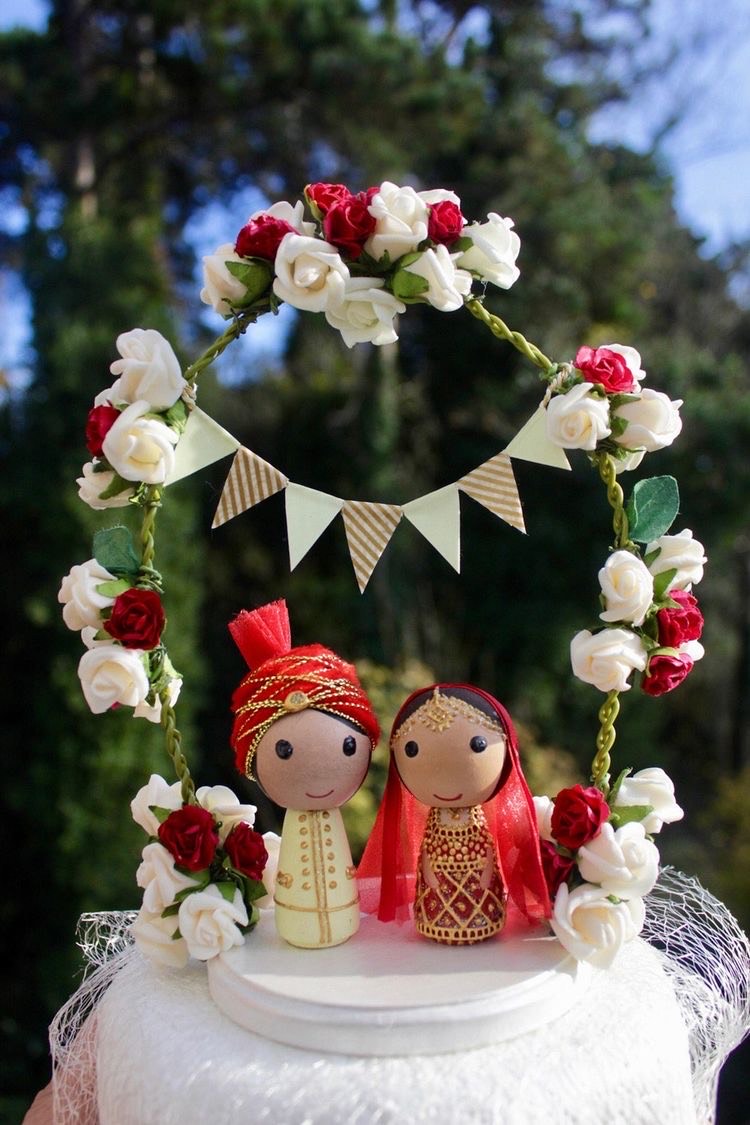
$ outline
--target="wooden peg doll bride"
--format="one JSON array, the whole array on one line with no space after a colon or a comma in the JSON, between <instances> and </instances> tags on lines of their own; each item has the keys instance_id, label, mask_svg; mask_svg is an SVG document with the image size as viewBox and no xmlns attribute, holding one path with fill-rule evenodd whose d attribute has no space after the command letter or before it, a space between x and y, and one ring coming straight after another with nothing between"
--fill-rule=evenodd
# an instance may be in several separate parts
<instances>
[{"instance_id":1,"label":"wooden peg doll bride","mask_svg":"<svg viewBox=\"0 0 750 1125\"><path fill-rule=\"evenodd\" d=\"M278 601L249 612L243 610L228 628L251 669L236 689L231 703L235 718L231 739L238 769L258 783L271 800L285 808L274 895L276 927L280 936L294 946L320 948L341 944L357 931L359 924L358 887L340 807L359 789L368 771L372 750L380 735L377 720L353 666L319 644L292 648L286 602Z\"/></svg>"},{"instance_id":2,"label":"wooden peg doll bride","mask_svg":"<svg viewBox=\"0 0 750 1125\"><path fill-rule=\"evenodd\" d=\"M508 895L528 925L536 925L552 912L541 862L534 804L520 766L515 732L505 707L481 689L463 684L436 684L413 693L399 711L392 730L389 775L381 807L358 872L362 888L367 888L368 901L383 922L407 917L411 902L417 931L425 937L447 944L471 944L491 937L504 928Z\"/></svg>"}]
</instances>

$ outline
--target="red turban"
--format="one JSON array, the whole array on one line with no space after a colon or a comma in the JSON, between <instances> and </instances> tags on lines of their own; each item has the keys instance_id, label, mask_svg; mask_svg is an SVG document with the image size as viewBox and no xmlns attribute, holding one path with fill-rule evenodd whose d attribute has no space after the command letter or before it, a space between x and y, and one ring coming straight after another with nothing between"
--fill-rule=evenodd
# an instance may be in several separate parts
<instances>
[{"instance_id":1,"label":"red turban","mask_svg":"<svg viewBox=\"0 0 750 1125\"><path fill-rule=\"evenodd\" d=\"M232 699L232 710L236 714L230 742L235 750L237 768L248 777L252 777L252 762L259 741L273 722L285 715L309 708L327 713L351 723L366 734L374 747L380 735L378 722L368 698L361 686L354 666L344 661L330 650L318 644L292 648L288 613L285 601L280 600L250 612L242 611L229 625L230 632L251 669L237 688Z\"/></svg>"}]
</instances>

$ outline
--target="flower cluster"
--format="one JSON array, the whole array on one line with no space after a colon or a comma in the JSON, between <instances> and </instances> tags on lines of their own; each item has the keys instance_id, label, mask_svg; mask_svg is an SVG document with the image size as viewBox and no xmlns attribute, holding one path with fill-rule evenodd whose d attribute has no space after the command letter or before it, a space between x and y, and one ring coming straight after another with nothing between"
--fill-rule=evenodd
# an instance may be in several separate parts
<instances>
[{"instance_id":1,"label":"flower cluster","mask_svg":"<svg viewBox=\"0 0 750 1125\"><path fill-rule=\"evenodd\" d=\"M625 770L606 797L599 788L577 785L559 792L556 798L535 797L543 865L554 907L551 925L559 941L575 958L605 969L611 964L621 945L639 934L645 917L643 898L652 890L659 872L659 854L652 838L666 824L682 819L683 812L675 800L673 783L661 768L649 768L632 775Z\"/></svg>"},{"instance_id":2,"label":"flower cluster","mask_svg":"<svg viewBox=\"0 0 750 1125\"><path fill-rule=\"evenodd\" d=\"M224 786L198 788L195 804L183 804L179 782L172 785L154 774L130 804L133 818L149 836L136 877L144 893L141 910L131 928L136 945L154 962L177 967L184 966L190 956L205 961L243 942L245 934L258 922L258 902L268 893L263 881L267 871L270 847L279 840L264 837L253 829L256 807L241 804L235 794Z\"/></svg>"},{"instance_id":3,"label":"flower cluster","mask_svg":"<svg viewBox=\"0 0 750 1125\"><path fill-rule=\"evenodd\" d=\"M310 220L305 218L305 204L281 201L251 215L233 243L226 243L204 258L204 285L200 298L227 318L243 308L264 312L284 301L297 309L323 313L349 347L364 341L383 346L398 339L394 319L409 303L424 302L445 313L461 308L470 294L474 278L508 289L520 275L515 263L521 245L511 220L492 212L484 222L466 223L456 193L442 189L420 191L388 182L355 194L342 184L314 183L304 190Z\"/></svg>"}]
</instances>

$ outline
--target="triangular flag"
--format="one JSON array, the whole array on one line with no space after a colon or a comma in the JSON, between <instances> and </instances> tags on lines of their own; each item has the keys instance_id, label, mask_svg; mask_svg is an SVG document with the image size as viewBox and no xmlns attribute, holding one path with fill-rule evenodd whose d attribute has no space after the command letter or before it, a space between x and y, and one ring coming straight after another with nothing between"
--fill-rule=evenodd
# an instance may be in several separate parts
<instances>
[{"instance_id":1,"label":"triangular flag","mask_svg":"<svg viewBox=\"0 0 750 1125\"><path fill-rule=\"evenodd\" d=\"M341 509L345 501L341 499L325 493L290 481L287 486L285 494L285 503L290 563L290 569L294 569L310 549Z\"/></svg>"},{"instance_id":2,"label":"triangular flag","mask_svg":"<svg viewBox=\"0 0 750 1125\"><path fill-rule=\"evenodd\" d=\"M234 459L223 489L213 522L212 527L217 528L256 504L286 487L289 480L279 470L248 449L240 447Z\"/></svg>"},{"instance_id":3,"label":"triangular flag","mask_svg":"<svg viewBox=\"0 0 750 1125\"><path fill-rule=\"evenodd\" d=\"M195 406L190 414L184 431L176 447L174 465L166 481L167 486L204 468L240 448L240 442L224 429L203 411Z\"/></svg>"},{"instance_id":4,"label":"triangular flag","mask_svg":"<svg viewBox=\"0 0 750 1125\"><path fill-rule=\"evenodd\" d=\"M402 508L396 505L356 501L345 501L342 510L348 545L360 592L364 591L374 568L382 554L402 516Z\"/></svg>"},{"instance_id":5,"label":"triangular flag","mask_svg":"<svg viewBox=\"0 0 750 1125\"><path fill-rule=\"evenodd\" d=\"M456 571L460 573L460 508L458 487L455 483L418 498L402 506L403 514L447 561Z\"/></svg>"},{"instance_id":6,"label":"triangular flag","mask_svg":"<svg viewBox=\"0 0 750 1125\"><path fill-rule=\"evenodd\" d=\"M532 416L506 447L504 452L512 457L543 465L570 470L571 466L563 449L551 441L547 435L546 422L546 409L541 404Z\"/></svg>"},{"instance_id":7,"label":"triangular flag","mask_svg":"<svg viewBox=\"0 0 750 1125\"><path fill-rule=\"evenodd\" d=\"M510 459L506 452L501 452L459 480L458 487L502 519L525 533L525 528L522 511Z\"/></svg>"}]
</instances>

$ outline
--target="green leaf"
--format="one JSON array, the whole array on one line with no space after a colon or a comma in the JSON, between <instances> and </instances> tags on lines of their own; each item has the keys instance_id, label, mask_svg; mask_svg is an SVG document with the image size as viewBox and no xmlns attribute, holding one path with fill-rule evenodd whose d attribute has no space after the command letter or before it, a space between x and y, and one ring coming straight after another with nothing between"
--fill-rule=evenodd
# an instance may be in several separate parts
<instances>
[{"instance_id":1,"label":"green leaf","mask_svg":"<svg viewBox=\"0 0 750 1125\"><path fill-rule=\"evenodd\" d=\"M654 578L654 601L658 602L663 600L673 581L677 573L677 568L672 568L657 574Z\"/></svg>"},{"instance_id":2,"label":"green leaf","mask_svg":"<svg viewBox=\"0 0 750 1125\"><path fill-rule=\"evenodd\" d=\"M680 497L676 480L670 476L660 476L646 479L637 483L627 504L626 512L629 523L629 535L637 542L647 543L656 539L665 534L671 526L679 511Z\"/></svg>"},{"instance_id":3,"label":"green leaf","mask_svg":"<svg viewBox=\"0 0 750 1125\"><path fill-rule=\"evenodd\" d=\"M248 905L268 894L268 892L264 884L260 881L252 879L246 877L244 881L245 883L245 891L244 898Z\"/></svg>"},{"instance_id":4,"label":"green leaf","mask_svg":"<svg viewBox=\"0 0 750 1125\"><path fill-rule=\"evenodd\" d=\"M267 292L273 277L273 269L270 263L264 259L252 258L241 262L229 261L225 263L228 271L242 283L246 289L245 297L238 301L232 301L233 307L241 308L251 304Z\"/></svg>"},{"instance_id":5,"label":"green leaf","mask_svg":"<svg viewBox=\"0 0 750 1125\"><path fill-rule=\"evenodd\" d=\"M425 278L400 268L393 276L391 283L392 292L397 298L406 300L418 298L429 289L429 283Z\"/></svg>"},{"instance_id":6,"label":"green leaf","mask_svg":"<svg viewBox=\"0 0 750 1125\"><path fill-rule=\"evenodd\" d=\"M97 593L105 597L112 598L116 598L125 591L132 588L128 580L123 578L102 583L96 586Z\"/></svg>"},{"instance_id":7,"label":"green leaf","mask_svg":"<svg viewBox=\"0 0 750 1125\"><path fill-rule=\"evenodd\" d=\"M177 915L179 911L179 905L176 901L162 911L161 916L162 918L166 918L173 917Z\"/></svg>"},{"instance_id":8,"label":"green leaf","mask_svg":"<svg viewBox=\"0 0 750 1125\"><path fill-rule=\"evenodd\" d=\"M181 436L185 429L189 415L189 411L186 402L179 398L169 409L160 415L161 419L171 428L178 432Z\"/></svg>"},{"instance_id":9,"label":"green leaf","mask_svg":"<svg viewBox=\"0 0 750 1125\"><path fill-rule=\"evenodd\" d=\"M615 802L621 786L626 777L632 772L632 767L628 767L622 770L611 787L606 797L607 802L611 810Z\"/></svg>"},{"instance_id":10,"label":"green leaf","mask_svg":"<svg viewBox=\"0 0 750 1125\"><path fill-rule=\"evenodd\" d=\"M99 564L114 575L122 575L135 576L139 569L141 560L136 550L130 530L122 525L111 528L101 530L95 533L93 541L93 554Z\"/></svg>"},{"instance_id":11,"label":"green leaf","mask_svg":"<svg viewBox=\"0 0 750 1125\"><path fill-rule=\"evenodd\" d=\"M124 479L120 475L113 471L113 475L109 484L99 495L99 499L109 499L121 493L134 487L133 482Z\"/></svg>"},{"instance_id":12,"label":"green leaf","mask_svg":"<svg viewBox=\"0 0 750 1125\"><path fill-rule=\"evenodd\" d=\"M610 821L615 829L620 827L627 823L634 822L639 822L645 819L653 810L653 805L633 805L631 806L620 806L613 810L610 817Z\"/></svg>"},{"instance_id":13,"label":"green leaf","mask_svg":"<svg viewBox=\"0 0 750 1125\"><path fill-rule=\"evenodd\" d=\"M153 813L159 823L160 824L164 823L169 816L174 810L154 805L155 806L149 806L149 810Z\"/></svg>"},{"instance_id":14,"label":"green leaf","mask_svg":"<svg viewBox=\"0 0 750 1125\"><path fill-rule=\"evenodd\" d=\"M221 894L227 902L232 903L234 899L235 893L237 888L234 882L226 882L222 881L214 883L214 884L219 890Z\"/></svg>"}]
</instances>

